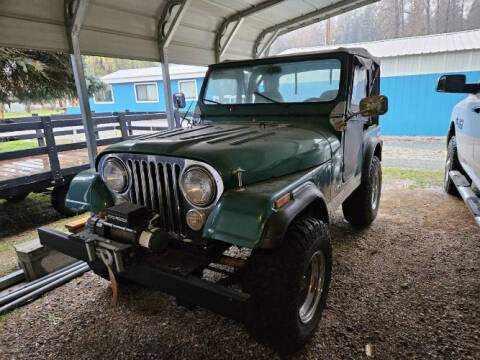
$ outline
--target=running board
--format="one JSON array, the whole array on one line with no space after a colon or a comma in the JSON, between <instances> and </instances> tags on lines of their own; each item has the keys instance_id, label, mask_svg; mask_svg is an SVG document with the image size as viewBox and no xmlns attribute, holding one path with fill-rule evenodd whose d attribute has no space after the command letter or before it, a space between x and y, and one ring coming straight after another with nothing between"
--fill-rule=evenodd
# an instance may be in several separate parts
<instances>
[{"instance_id":1,"label":"running board","mask_svg":"<svg viewBox=\"0 0 480 360\"><path fill-rule=\"evenodd\" d=\"M458 171L453 170L449 172L449 175L456 187L459 193L466 204L472 213L477 224L480 228L480 198L475 194L471 188L470 184L466 178Z\"/></svg>"}]
</instances>

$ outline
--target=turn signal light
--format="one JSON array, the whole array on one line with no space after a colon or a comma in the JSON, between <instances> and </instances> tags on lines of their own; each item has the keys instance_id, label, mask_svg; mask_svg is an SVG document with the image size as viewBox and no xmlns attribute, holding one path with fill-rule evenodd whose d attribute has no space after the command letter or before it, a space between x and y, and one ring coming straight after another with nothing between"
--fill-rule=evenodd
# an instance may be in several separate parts
<instances>
[{"instance_id":1,"label":"turn signal light","mask_svg":"<svg viewBox=\"0 0 480 360\"><path fill-rule=\"evenodd\" d=\"M278 209L282 207L289 202L292 198L292 197L291 193L287 193L275 201L274 206L275 204L275 209Z\"/></svg>"}]
</instances>

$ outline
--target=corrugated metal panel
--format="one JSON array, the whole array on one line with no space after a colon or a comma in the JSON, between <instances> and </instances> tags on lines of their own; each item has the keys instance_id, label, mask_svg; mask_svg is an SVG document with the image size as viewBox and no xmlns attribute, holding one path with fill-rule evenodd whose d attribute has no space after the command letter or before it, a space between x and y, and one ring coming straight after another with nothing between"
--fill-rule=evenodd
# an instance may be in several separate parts
<instances>
[{"instance_id":1,"label":"corrugated metal panel","mask_svg":"<svg viewBox=\"0 0 480 360\"><path fill-rule=\"evenodd\" d=\"M158 60L157 24L167 0L91 0L80 36L80 46L83 54L151 60ZM0 7L0 46L33 48L60 51L69 51L64 24L64 0L2 0ZM173 38L168 51L170 62L197 65L204 65L215 62L215 35L224 19L238 12L259 4L266 0L192 0L190 5ZM271 26L328 6L335 5L340 12L348 5L360 6L376 0L283 0L277 4L248 17L231 44L224 58L250 58L256 38L263 30Z\"/></svg>"},{"instance_id":2,"label":"corrugated metal panel","mask_svg":"<svg viewBox=\"0 0 480 360\"><path fill-rule=\"evenodd\" d=\"M447 72L455 72L476 71L480 71L480 50L471 50L469 51L447 52L431 54L390 57L381 59L381 70L382 76L398 76Z\"/></svg>"},{"instance_id":3,"label":"corrugated metal panel","mask_svg":"<svg viewBox=\"0 0 480 360\"><path fill-rule=\"evenodd\" d=\"M304 52L333 49L340 46L345 47L359 47L367 49L373 55L380 58L389 57L428 54L443 52L453 52L471 50L480 50L480 29L468 31L422 36L393 39L379 41L315 47L291 49L285 51L282 53L291 53Z\"/></svg>"}]
</instances>

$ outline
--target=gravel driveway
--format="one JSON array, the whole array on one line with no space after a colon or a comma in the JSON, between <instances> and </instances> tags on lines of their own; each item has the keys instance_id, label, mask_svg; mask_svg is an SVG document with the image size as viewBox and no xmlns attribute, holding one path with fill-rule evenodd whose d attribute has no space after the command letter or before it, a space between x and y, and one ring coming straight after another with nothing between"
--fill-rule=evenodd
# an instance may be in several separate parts
<instances>
[{"instance_id":1,"label":"gravel driveway","mask_svg":"<svg viewBox=\"0 0 480 360\"><path fill-rule=\"evenodd\" d=\"M426 170L439 169L443 169L445 165L446 151L446 138L442 137L383 137L384 143L382 165L385 167L394 167Z\"/></svg>"},{"instance_id":2,"label":"gravel driveway","mask_svg":"<svg viewBox=\"0 0 480 360\"><path fill-rule=\"evenodd\" d=\"M444 194L440 188L410 189L397 183L384 186L379 217L369 229L364 231L353 230L337 213L332 225L334 260L333 278L326 310L317 333L305 349L291 358L297 359L352 359L367 358L365 350L367 345L375 359L428 359L480 359L480 233L462 201ZM133 286L123 287L118 308L109 308L110 292L108 283L90 272L28 305L0 318L0 357L6 359L48 358L63 359L219 359L277 359L280 355L251 339L242 326L230 320L198 308L192 311L176 305L173 299L160 293Z\"/></svg>"}]
</instances>

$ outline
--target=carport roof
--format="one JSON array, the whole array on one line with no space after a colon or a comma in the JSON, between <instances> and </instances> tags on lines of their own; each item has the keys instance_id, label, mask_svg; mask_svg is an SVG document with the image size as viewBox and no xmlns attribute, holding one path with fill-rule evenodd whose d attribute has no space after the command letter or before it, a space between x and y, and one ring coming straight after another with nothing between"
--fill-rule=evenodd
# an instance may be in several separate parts
<instances>
[{"instance_id":1,"label":"carport roof","mask_svg":"<svg viewBox=\"0 0 480 360\"><path fill-rule=\"evenodd\" d=\"M170 62L194 65L205 65L216 61L216 56L222 48L222 59L235 59L248 58L258 55L260 49L266 49L276 36L302 26L360 7L379 0L192 0L174 33L168 52ZM158 36L159 21L168 0L89 0L86 16L80 32L80 46L82 54L159 61ZM0 47L18 47L70 52L65 28L63 0L2 0L0 7Z\"/></svg>"}]
</instances>

